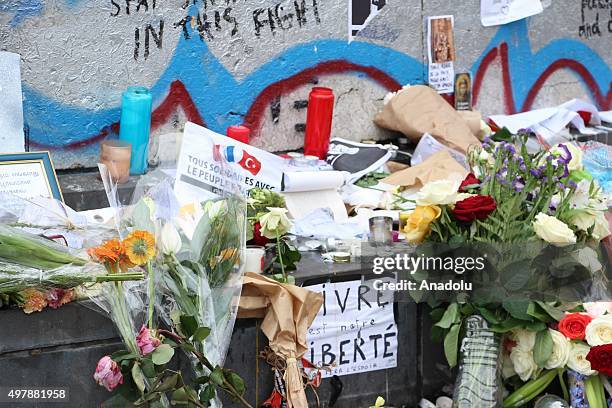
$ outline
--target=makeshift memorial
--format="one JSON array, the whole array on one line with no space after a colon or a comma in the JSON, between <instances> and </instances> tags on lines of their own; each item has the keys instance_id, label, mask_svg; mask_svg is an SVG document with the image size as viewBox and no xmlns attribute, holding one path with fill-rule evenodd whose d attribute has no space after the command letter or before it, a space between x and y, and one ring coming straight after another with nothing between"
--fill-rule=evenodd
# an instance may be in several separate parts
<instances>
[{"instance_id":1,"label":"makeshift memorial","mask_svg":"<svg viewBox=\"0 0 612 408\"><path fill-rule=\"evenodd\" d=\"M436 322L431 335L444 341L445 353L451 367L456 365L460 341L464 350L466 339L461 342L461 330L469 316L480 315L486 320L492 332L504 335L503 365L508 384L516 384L515 391L504 400L504 407L520 406L542 393L557 376L565 387L562 374L568 368L587 376L586 393L595 406L603 406L604 396L603 387L595 367L604 375L609 375L596 361L606 361L606 350L595 348L612 342L612 325L608 314L589 322L583 314L588 304L579 303L585 296L597 300L608 297L606 271L598 259L596 249L600 241L610 234L605 214L607 207L601 191L582 166L582 151L572 144L555 145L551 150L529 154L526 147L528 133L512 136L506 131L500 131L481 146L470 149L468 159L472 172L463 180L440 180L425 184L418 194L415 211L408 220L404 231L410 243L449 243L453 248L468 247L472 252L484 246L489 249L487 262L498 275L490 275L491 283L466 297L457 296L450 305L433 309L432 316ZM545 296L547 290L571 281L574 272L578 274L575 282L586 282L588 287L564 298ZM471 403L478 406L499 406L499 400L484 399L481 392L476 392ZM489 376L478 375L479 383L495 382L494 369ZM470 381L457 383L457 390L474 389L475 384ZM435 306L440 306L434 295L427 300ZM459 392L454 395L456 404L463 393ZM426 280L426 273L415 279ZM467 278L478 279L474 273Z\"/></svg>"}]
</instances>

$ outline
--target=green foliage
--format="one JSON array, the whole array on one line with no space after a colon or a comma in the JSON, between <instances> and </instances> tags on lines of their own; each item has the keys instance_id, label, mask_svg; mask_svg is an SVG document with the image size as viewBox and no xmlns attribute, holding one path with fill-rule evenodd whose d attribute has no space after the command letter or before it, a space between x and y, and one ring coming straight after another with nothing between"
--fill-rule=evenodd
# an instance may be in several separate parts
<instances>
[{"instance_id":1,"label":"green foliage","mask_svg":"<svg viewBox=\"0 0 612 408\"><path fill-rule=\"evenodd\" d=\"M543 329L537 333L536 338L534 350L533 349L534 360L539 367L543 368L546 363L550 357L552 353L553 349L553 342L551 334L549 330Z\"/></svg>"},{"instance_id":2,"label":"green foliage","mask_svg":"<svg viewBox=\"0 0 612 408\"><path fill-rule=\"evenodd\" d=\"M389 173L383 172L372 172L367 174L358 180L355 184L359 187L365 188L372 187L376 185L383 179L389 176Z\"/></svg>"}]
</instances>

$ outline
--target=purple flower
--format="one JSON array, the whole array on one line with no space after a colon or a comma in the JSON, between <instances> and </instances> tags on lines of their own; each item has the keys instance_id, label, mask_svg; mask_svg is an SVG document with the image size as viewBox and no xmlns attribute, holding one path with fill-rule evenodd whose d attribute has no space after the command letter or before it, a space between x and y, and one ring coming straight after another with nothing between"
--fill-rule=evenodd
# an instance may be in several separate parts
<instances>
[{"instance_id":1,"label":"purple flower","mask_svg":"<svg viewBox=\"0 0 612 408\"><path fill-rule=\"evenodd\" d=\"M521 163L519 167L519 169L523 172L527 171L526 170L526 165L523 163Z\"/></svg>"},{"instance_id":2,"label":"purple flower","mask_svg":"<svg viewBox=\"0 0 612 408\"><path fill-rule=\"evenodd\" d=\"M523 180L521 180L520 178L513 181L512 184L513 187L516 192L521 192L525 186Z\"/></svg>"},{"instance_id":3,"label":"purple flower","mask_svg":"<svg viewBox=\"0 0 612 408\"><path fill-rule=\"evenodd\" d=\"M531 169L530 172L530 174L537 178L539 178L541 175L541 170L537 169Z\"/></svg>"},{"instance_id":4,"label":"purple flower","mask_svg":"<svg viewBox=\"0 0 612 408\"><path fill-rule=\"evenodd\" d=\"M569 180L567 183L570 188L575 188L573 189L577 188L577 182L576 184L573 180Z\"/></svg>"}]
</instances>

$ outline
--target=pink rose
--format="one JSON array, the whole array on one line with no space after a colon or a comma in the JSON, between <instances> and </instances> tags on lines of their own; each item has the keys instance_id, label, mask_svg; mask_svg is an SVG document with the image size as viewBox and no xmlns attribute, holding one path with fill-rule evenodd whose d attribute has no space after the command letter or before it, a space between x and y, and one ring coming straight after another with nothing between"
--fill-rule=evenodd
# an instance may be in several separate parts
<instances>
[{"instance_id":1,"label":"pink rose","mask_svg":"<svg viewBox=\"0 0 612 408\"><path fill-rule=\"evenodd\" d=\"M591 302L589 303L584 303L583 305L587 314L594 319L602 316L607 313L612 315L612 302Z\"/></svg>"},{"instance_id":2,"label":"pink rose","mask_svg":"<svg viewBox=\"0 0 612 408\"><path fill-rule=\"evenodd\" d=\"M142 355L146 355L154 351L161 343L161 342L158 338L151 336L151 332L144 324L141 328L139 333L136 339L137 344Z\"/></svg>"},{"instance_id":3,"label":"pink rose","mask_svg":"<svg viewBox=\"0 0 612 408\"><path fill-rule=\"evenodd\" d=\"M100 359L98 363L93 377L96 382L100 385L105 387L109 391L111 391L119 385L123 383L123 377L118 364L109 357L109 356L105 356Z\"/></svg>"}]
</instances>

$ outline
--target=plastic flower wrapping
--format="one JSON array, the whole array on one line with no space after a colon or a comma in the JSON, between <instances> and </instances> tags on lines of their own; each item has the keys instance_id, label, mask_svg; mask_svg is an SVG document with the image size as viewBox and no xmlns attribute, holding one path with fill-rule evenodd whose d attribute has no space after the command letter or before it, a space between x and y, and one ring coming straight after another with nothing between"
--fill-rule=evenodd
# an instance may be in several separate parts
<instances>
[{"instance_id":1,"label":"plastic flower wrapping","mask_svg":"<svg viewBox=\"0 0 612 408\"><path fill-rule=\"evenodd\" d=\"M131 403L137 405L150 402L163 406L183 402L199 406L223 406L216 389L226 391L235 400L249 406L242 398L244 383L235 373L222 367L227 353L235 321L242 284L242 256L245 248L246 200L237 190L226 191L217 198L180 204L173 190L174 180L171 171L156 170L141 178L129 205L120 204L116 187L102 165L101 172L109 200L116 213L115 222L118 238L104 243L89 252L110 271L121 274L134 268L146 273L147 279L141 282L115 283L105 284L93 301L115 322L126 349L109 356L117 363L126 382L113 381L119 391L112 397L113 403ZM191 362L196 375L197 383L188 383L181 372L168 367L177 350L183 351Z\"/></svg>"}]
</instances>

